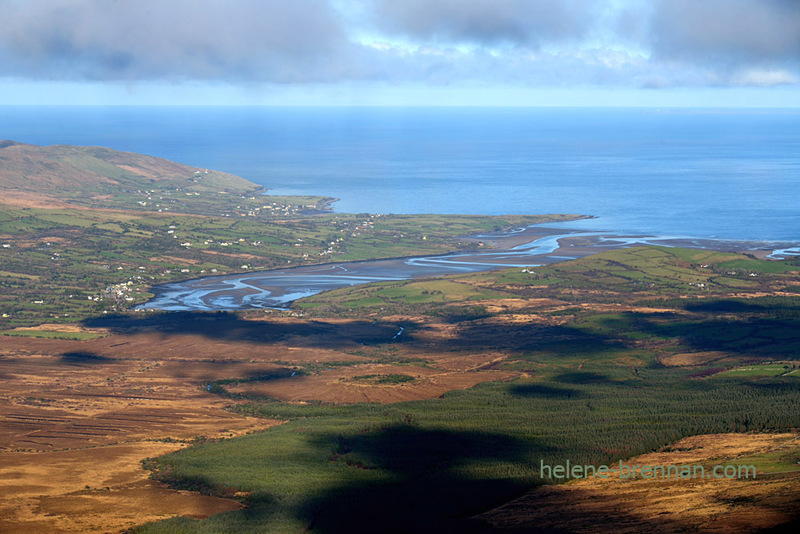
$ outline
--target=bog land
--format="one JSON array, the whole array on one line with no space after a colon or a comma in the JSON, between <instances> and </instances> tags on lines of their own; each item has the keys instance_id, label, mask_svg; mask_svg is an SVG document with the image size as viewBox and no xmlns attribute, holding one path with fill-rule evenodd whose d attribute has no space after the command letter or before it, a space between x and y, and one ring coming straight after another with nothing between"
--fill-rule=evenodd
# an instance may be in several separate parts
<instances>
[{"instance_id":1,"label":"bog land","mask_svg":"<svg viewBox=\"0 0 800 534\"><path fill-rule=\"evenodd\" d=\"M732 252L639 246L547 266L364 285L324 293L298 301L287 311L195 312L133 312L131 307L148 299L153 284L211 274L347 260L429 254L476 246L458 236L570 216L484 217L335 214L324 210L327 199L264 196L242 179L141 156L72 147L36 147L1 142L0 290L0 523L2 532L100 532L128 529L143 532L571 531L757 531L795 523L800 497L800 261L768 261ZM554 480L541 477L540 464L610 465L620 461L642 464L755 465L756 479L714 480Z\"/></svg>"}]
</instances>

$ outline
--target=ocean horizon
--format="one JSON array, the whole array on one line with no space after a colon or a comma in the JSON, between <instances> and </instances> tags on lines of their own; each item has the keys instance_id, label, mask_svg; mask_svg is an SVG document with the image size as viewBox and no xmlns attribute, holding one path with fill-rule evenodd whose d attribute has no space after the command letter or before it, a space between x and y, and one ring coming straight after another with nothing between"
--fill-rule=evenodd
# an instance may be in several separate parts
<instances>
[{"instance_id":1,"label":"ocean horizon","mask_svg":"<svg viewBox=\"0 0 800 534\"><path fill-rule=\"evenodd\" d=\"M301 108L218 107L41 107L0 107L0 138L41 145L64 144L102 146L161 157L187 164L236 174L267 188L269 194L321 195L340 199L332 206L337 212L505 214L574 213L595 217L572 225L580 228L663 236L800 242L800 113L796 110L731 110L614 108Z\"/></svg>"}]
</instances>

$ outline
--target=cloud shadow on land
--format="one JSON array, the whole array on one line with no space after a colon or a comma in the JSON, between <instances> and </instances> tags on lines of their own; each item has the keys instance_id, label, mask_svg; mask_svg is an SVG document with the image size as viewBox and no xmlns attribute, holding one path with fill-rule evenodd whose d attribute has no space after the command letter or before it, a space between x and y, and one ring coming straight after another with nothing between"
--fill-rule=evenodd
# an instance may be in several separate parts
<instances>
[{"instance_id":1,"label":"cloud shadow on land","mask_svg":"<svg viewBox=\"0 0 800 534\"><path fill-rule=\"evenodd\" d=\"M390 475L389 482L381 484L345 484L303 504L298 511L299 516L308 520L311 530L325 533L384 532L478 532L486 528L482 523L467 519L489 506L499 505L529 489L534 481L517 479L482 479L465 474L470 466L499 462L524 464L537 452L551 450L546 446L503 435L482 432L422 429L414 425L397 424L374 432L344 436L327 435L319 437L317 444L321 449L336 443L331 460L347 464L350 469L379 469Z\"/></svg>"},{"instance_id":2,"label":"cloud shadow on land","mask_svg":"<svg viewBox=\"0 0 800 534\"><path fill-rule=\"evenodd\" d=\"M740 355L769 358L774 357L797 359L797 348L800 341L800 319L795 317L759 316L751 316L736 320L728 320L709 314L709 316L693 320L668 323L655 320L647 320L640 323L638 327L640 331L660 337L678 339L689 348L696 351L722 351Z\"/></svg>"},{"instance_id":3,"label":"cloud shadow on land","mask_svg":"<svg viewBox=\"0 0 800 534\"><path fill-rule=\"evenodd\" d=\"M475 320L462 321L455 326L454 335L443 338L426 336L429 326L407 322L372 320L348 320L344 322L331 322L326 320L300 319L291 321L268 319L244 319L231 312L164 312L152 314L124 314L99 316L85 320L82 324L87 327L106 328L117 334L132 334L153 331L168 335L196 335L216 340L265 344L282 342L302 347L341 349L388 343L399 344L432 351L460 351L504 350L514 353L537 351L596 354L625 347L624 341L570 327L532 324L497 324ZM400 325L404 328L402 336L396 337Z\"/></svg>"},{"instance_id":4,"label":"cloud shadow on land","mask_svg":"<svg viewBox=\"0 0 800 534\"><path fill-rule=\"evenodd\" d=\"M607 335L586 331L576 327L565 325L553 325L530 323L497 323L474 320L459 323L455 330L456 335L446 341L447 348L455 350L504 350L517 353L535 351L542 351L550 353L579 354L599 354L627 347L626 342ZM413 330L408 337L413 338Z\"/></svg>"},{"instance_id":5,"label":"cloud shadow on land","mask_svg":"<svg viewBox=\"0 0 800 534\"><path fill-rule=\"evenodd\" d=\"M783 302L776 306L772 302L770 306L762 303L747 302L735 299L710 299L706 301L695 301L687 303L683 308L688 311L703 313L759 313L766 314L777 309L787 314L800 315L800 304L784 303Z\"/></svg>"},{"instance_id":6,"label":"cloud shadow on land","mask_svg":"<svg viewBox=\"0 0 800 534\"><path fill-rule=\"evenodd\" d=\"M61 356L61 361L66 364L80 366L106 363L113 360L112 359L86 351L74 351L70 352L64 353Z\"/></svg>"},{"instance_id":7,"label":"cloud shadow on land","mask_svg":"<svg viewBox=\"0 0 800 534\"><path fill-rule=\"evenodd\" d=\"M589 384L600 384L609 382L609 377L600 373L589 371L576 371L574 372L568 372L562 373L554 377L555 381L568 384L584 385Z\"/></svg>"},{"instance_id":8,"label":"cloud shadow on land","mask_svg":"<svg viewBox=\"0 0 800 534\"><path fill-rule=\"evenodd\" d=\"M167 312L155 314L106 315L88 319L83 322L84 327L107 328L116 333L132 334L150 331L171 335L197 335L217 340L266 344L291 341L292 345L325 348L341 348L389 342L397 332L397 325L368 321L351 321L340 324L318 321L245 320L230 312Z\"/></svg>"},{"instance_id":9,"label":"cloud shadow on land","mask_svg":"<svg viewBox=\"0 0 800 534\"><path fill-rule=\"evenodd\" d=\"M587 395L585 391L557 386L542 384L529 384L522 384L512 385L508 388L510 393L519 396L536 398L539 397L554 399L576 399L585 398Z\"/></svg>"}]
</instances>

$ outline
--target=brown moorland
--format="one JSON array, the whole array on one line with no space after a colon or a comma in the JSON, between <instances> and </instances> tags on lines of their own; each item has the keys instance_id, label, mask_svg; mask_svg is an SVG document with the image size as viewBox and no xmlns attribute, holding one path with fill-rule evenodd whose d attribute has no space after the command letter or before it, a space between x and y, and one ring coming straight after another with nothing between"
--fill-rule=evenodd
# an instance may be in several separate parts
<instances>
[{"instance_id":1,"label":"brown moorland","mask_svg":"<svg viewBox=\"0 0 800 534\"><path fill-rule=\"evenodd\" d=\"M637 533L641 532L676 533L681 532L728 533L758 532L784 526L789 533L792 524L800 523L800 467L786 471L772 472L759 469L755 478L736 477L732 478L641 478L620 478L618 468L607 478L581 478L559 485L543 486L522 497L477 517L499 532L528 532ZM624 461L623 465L669 466L702 465L709 474L715 465L755 464L758 458L778 451L788 455L800 455L800 436L795 433L777 434L720 434L693 436L681 440L662 451L646 454Z\"/></svg>"},{"instance_id":2,"label":"brown moorland","mask_svg":"<svg viewBox=\"0 0 800 534\"><path fill-rule=\"evenodd\" d=\"M1 376L0 393L0 532L107 532L174 515L202 517L241 506L236 501L171 490L148 479L141 460L185 447L197 440L225 438L263 429L280 422L244 416L225 409L233 401L205 391L207 383L258 376L303 365L319 372L270 382L245 382L229 385L231 392L257 393L292 401L321 400L329 402L390 402L435 397L449 390L466 388L483 381L509 379L514 373L479 369L492 361L486 354L429 354L424 361L418 358L421 348L397 346L396 356L417 358L416 364L374 364L374 357L352 354L360 349L370 351L363 341L393 337L397 326L349 320L310 321L280 316L248 321L223 316L215 318L194 317L182 326L170 321L160 326L82 329L107 336L83 341L0 336ZM402 374L415 376L413 383L380 384L359 376ZM44 330L77 331L75 326L49 325Z\"/></svg>"}]
</instances>

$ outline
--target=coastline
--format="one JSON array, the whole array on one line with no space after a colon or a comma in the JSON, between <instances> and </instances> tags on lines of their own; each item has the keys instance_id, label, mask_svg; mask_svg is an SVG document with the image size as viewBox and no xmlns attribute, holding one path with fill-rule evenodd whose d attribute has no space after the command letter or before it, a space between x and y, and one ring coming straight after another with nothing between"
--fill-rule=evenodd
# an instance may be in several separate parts
<instances>
[{"instance_id":1,"label":"coastline","mask_svg":"<svg viewBox=\"0 0 800 534\"><path fill-rule=\"evenodd\" d=\"M305 210L300 210L300 215L311 216L333 213L334 209L333 204L341 200L339 198L329 197L324 197L317 201L317 205L313 208L309 208Z\"/></svg>"}]
</instances>

